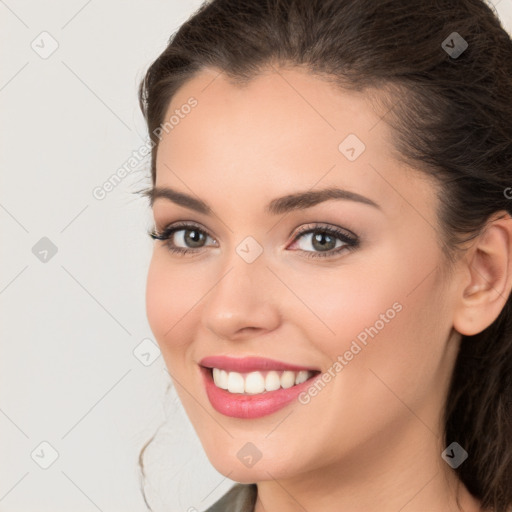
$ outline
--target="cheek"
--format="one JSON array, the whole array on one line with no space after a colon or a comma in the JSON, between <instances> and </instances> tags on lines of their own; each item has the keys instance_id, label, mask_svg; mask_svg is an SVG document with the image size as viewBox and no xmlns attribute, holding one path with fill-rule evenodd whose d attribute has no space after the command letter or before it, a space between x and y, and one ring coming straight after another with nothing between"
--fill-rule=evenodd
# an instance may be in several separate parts
<instances>
[{"instance_id":1,"label":"cheek","mask_svg":"<svg viewBox=\"0 0 512 512\"><path fill-rule=\"evenodd\" d=\"M319 272L318 270L291 277L295 293L307 307L294 301L290 302L296 305L295 317L308 331L307 337L332 359L350 348L351 341L357 339L364 345L365 340L369 340L378 333L386 331L404 311L405 304L408 300L403 283L411 278L399 274L395 269L387 269L384 261L378 266L369 265L362 258L360 263L355 262L334 271Z\"/></svg>"},{"instance_id":2,"label":"cheek","mask_svg":"<svg viewBox=\"0 0 512 512\"><path fill-rule=\"evenodd\" d=\"M192 336L192 327L190 323L193 316L193 308L201 296L194 283L193 279L189 279L188 273L178 266L166 263L164 255L155 251L149 266L146 284L146 313L150 327L164 355L168 352L182 348Z\"/></svg>"},{"instance_id":3,"label":"cheek","mask_svg":"<svg viewBox=\"0 0 512 512\"><path fill-rule=\"evenodd\" d=\"M435 253L431 254L432 260L425 252L422 266L414 264L417 259L404 259L397 265L398 255L388 260L380 259L381 265L372 272L369 266L359 279L353 275L347 276L339 291L319 299L318 305L324 308L324 320L337 333L330 337L324 335L322 349L333 363L343 357L342 366L334 367L334 372L343 376L334 380L334 388L345 403L350 403L351 397L358 396L357 401L368 405L375 415L385 419L394 409L397 414L404 407L395 394L411 406L427 399L442 374L445 344L450 331L449 310L438 271L431 272L435 267ZM365 411L353 411L357 415L366 415ZM337 304L337 314L332 309L332 303Z\"/></svg>"},{"instance_id":4,"label":"cheek","mask_svg":"<svg viewBox=\"0 0 512 512\"><path fill-rule=\"evenodd\" d=\"M404 251L404 243L384 243L368 258L353 259L350 263L334 272L303 273L301 277L295 276L295 292L310 306L311 312L302 313L301 321L308 331L308 338L333 362L345 354L350 366L364 366L363 370L370 366L392 368L405 365L414 372L410 364L434 366L440 357L445 335L443 318L447 317L439 274L435 271L438 255L435 244L429 246L411 245Z\"/></svg>"}]
</instances>

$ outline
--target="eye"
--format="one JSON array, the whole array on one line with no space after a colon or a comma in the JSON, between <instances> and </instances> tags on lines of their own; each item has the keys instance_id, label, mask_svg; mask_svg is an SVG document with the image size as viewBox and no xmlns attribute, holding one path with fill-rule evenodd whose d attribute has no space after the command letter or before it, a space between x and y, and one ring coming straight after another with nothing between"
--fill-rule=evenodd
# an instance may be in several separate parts
<instances>
[{"instance_id":1,"label":"eye","mask_svg":"<svg viewBox=\"0 0 512 512\"><path fill-rule=\"evenodd\" d=\"M213 240L206 231L194 224L188 223L182 223L180 224L175 224L164 229L162 233L157 233L155 229L148 233L151 238L166 241L166 245L169 251L173 253L182 254L197 252L204 247L205 241L209 238Z\"/></svg>"},{"instance_id":2,"label":"eye","mask_svg":"<svg viewBox=\"0 0 512 512\"><path fill-rule=\"evenodd\" d=\"M294 239L294 244L299 246L302 251L308 253L306 257L332 257L345 250L351 251L357 248L360 242L357 236L350 232L342 230L333 226L321 226L317 225L311 228L307 226L301 229ZM312 246L313 251L307 249ZM297 244L298 241L302 243Z\"/></svg>"},{"instance_id":3,"label":"eye","mask_svg":"<svg viewBox=\"0 0 512 512\"><path fill-rule=\"evenodd\" d=\"M299 245L300 251L306 253L306 257L332 257L343 251L350 251L356 249L360 242L358 237L349 231L332 226L308 225L300 229L293 241L292 245ZM217 242L204 230L194 223L179 223L166 227L160 234L153 230L148 233L151 238L166 242L167 249L172 253L183 255L200 252L205 246L206 240L211 239L214 246L218 246ZM308 246L314 249L308 251Z\"/></svg>"}]
</instances>

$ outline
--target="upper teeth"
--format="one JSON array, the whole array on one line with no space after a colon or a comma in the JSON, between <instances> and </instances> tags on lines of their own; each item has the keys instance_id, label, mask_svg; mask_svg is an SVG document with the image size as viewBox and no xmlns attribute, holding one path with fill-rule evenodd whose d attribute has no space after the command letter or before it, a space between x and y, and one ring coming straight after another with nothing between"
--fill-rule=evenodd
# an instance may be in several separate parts
<instances>
[{"instance_id":1,"label":"upper teeth","mask_svg":"<svg viewBox=\"0 0 512 512\"><path fill-rule=\"evenodd\" d=\"M313 372L307 371L284 371L280 372L276 371L271 371L265 372L255 371L248 373L229 372L217 368L213 368L213 379L216 386L232 393L243 393L254 394L276 390L280 388L288 388L306 381L313 375Z\"/></svg>"}]
</instances>

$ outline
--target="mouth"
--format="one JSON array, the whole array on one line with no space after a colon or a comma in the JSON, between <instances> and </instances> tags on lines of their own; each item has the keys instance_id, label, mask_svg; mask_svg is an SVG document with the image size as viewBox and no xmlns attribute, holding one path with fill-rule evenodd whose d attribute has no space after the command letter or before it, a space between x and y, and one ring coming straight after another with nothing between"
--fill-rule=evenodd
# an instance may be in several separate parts
<instances>
[{"instance_id":1,"label":"mouth","mask_svg":"<svg viewBox=\"0 0 512 512\"><path fill-rule=\"evenodd\" d=\"M311 385L321 372L319 369L300 366L263 358L231 358L224 355L202 359L199 365L202 374L207 396L213 408L225 416L248 419L256 418L270 414L285 407L296 399L301 392Z\"/></svg>"},{"instance_id":2,"label":"mouth","mask_svg":"<svg viewBox=\"0 0 512 512\"><path fill-rule=\"evenodd\" d=\"M305 382L320 372L318 368L312 368L261 357L251 357L237 358L226 356L212 356L201 359L200 366L209 371L215 386L234 394L258 394L281 389L286 389Z\"/></svg>"},{"instance_id":3,"label":"mouth","mask_svg":"<svg viewBox=\"0 0 512 512\"><path fill-rule=\"evenodd\" d=\"M305 382L320 373L319 371L302 370L298 371L285 370L255 371L243 373L216 368L205 368L209 373L215 386L228 392L234 394L241 394L250 395L266 393L280 389L287 389Z\"/></svg>"}]
</instances>

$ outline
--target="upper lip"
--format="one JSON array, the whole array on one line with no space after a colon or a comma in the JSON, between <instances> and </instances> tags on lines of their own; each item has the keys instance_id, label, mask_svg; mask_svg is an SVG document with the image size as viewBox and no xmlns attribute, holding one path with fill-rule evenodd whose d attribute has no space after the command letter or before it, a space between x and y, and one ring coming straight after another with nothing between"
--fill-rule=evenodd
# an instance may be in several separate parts
<instances>
[{"instance_id":1,"label":"upper lip","mask_svg":"<svg viewBox=\"0 0 512 512\"><path fill-rule=\"evenodd\" d=\"M234 357L218 355L202 358L199 364L204 367L209 368L215 368L242 373L255 371L278 370L301 371L320 371L317 369L266 358L258 357Z\"/></svg>"}]
</instances>

